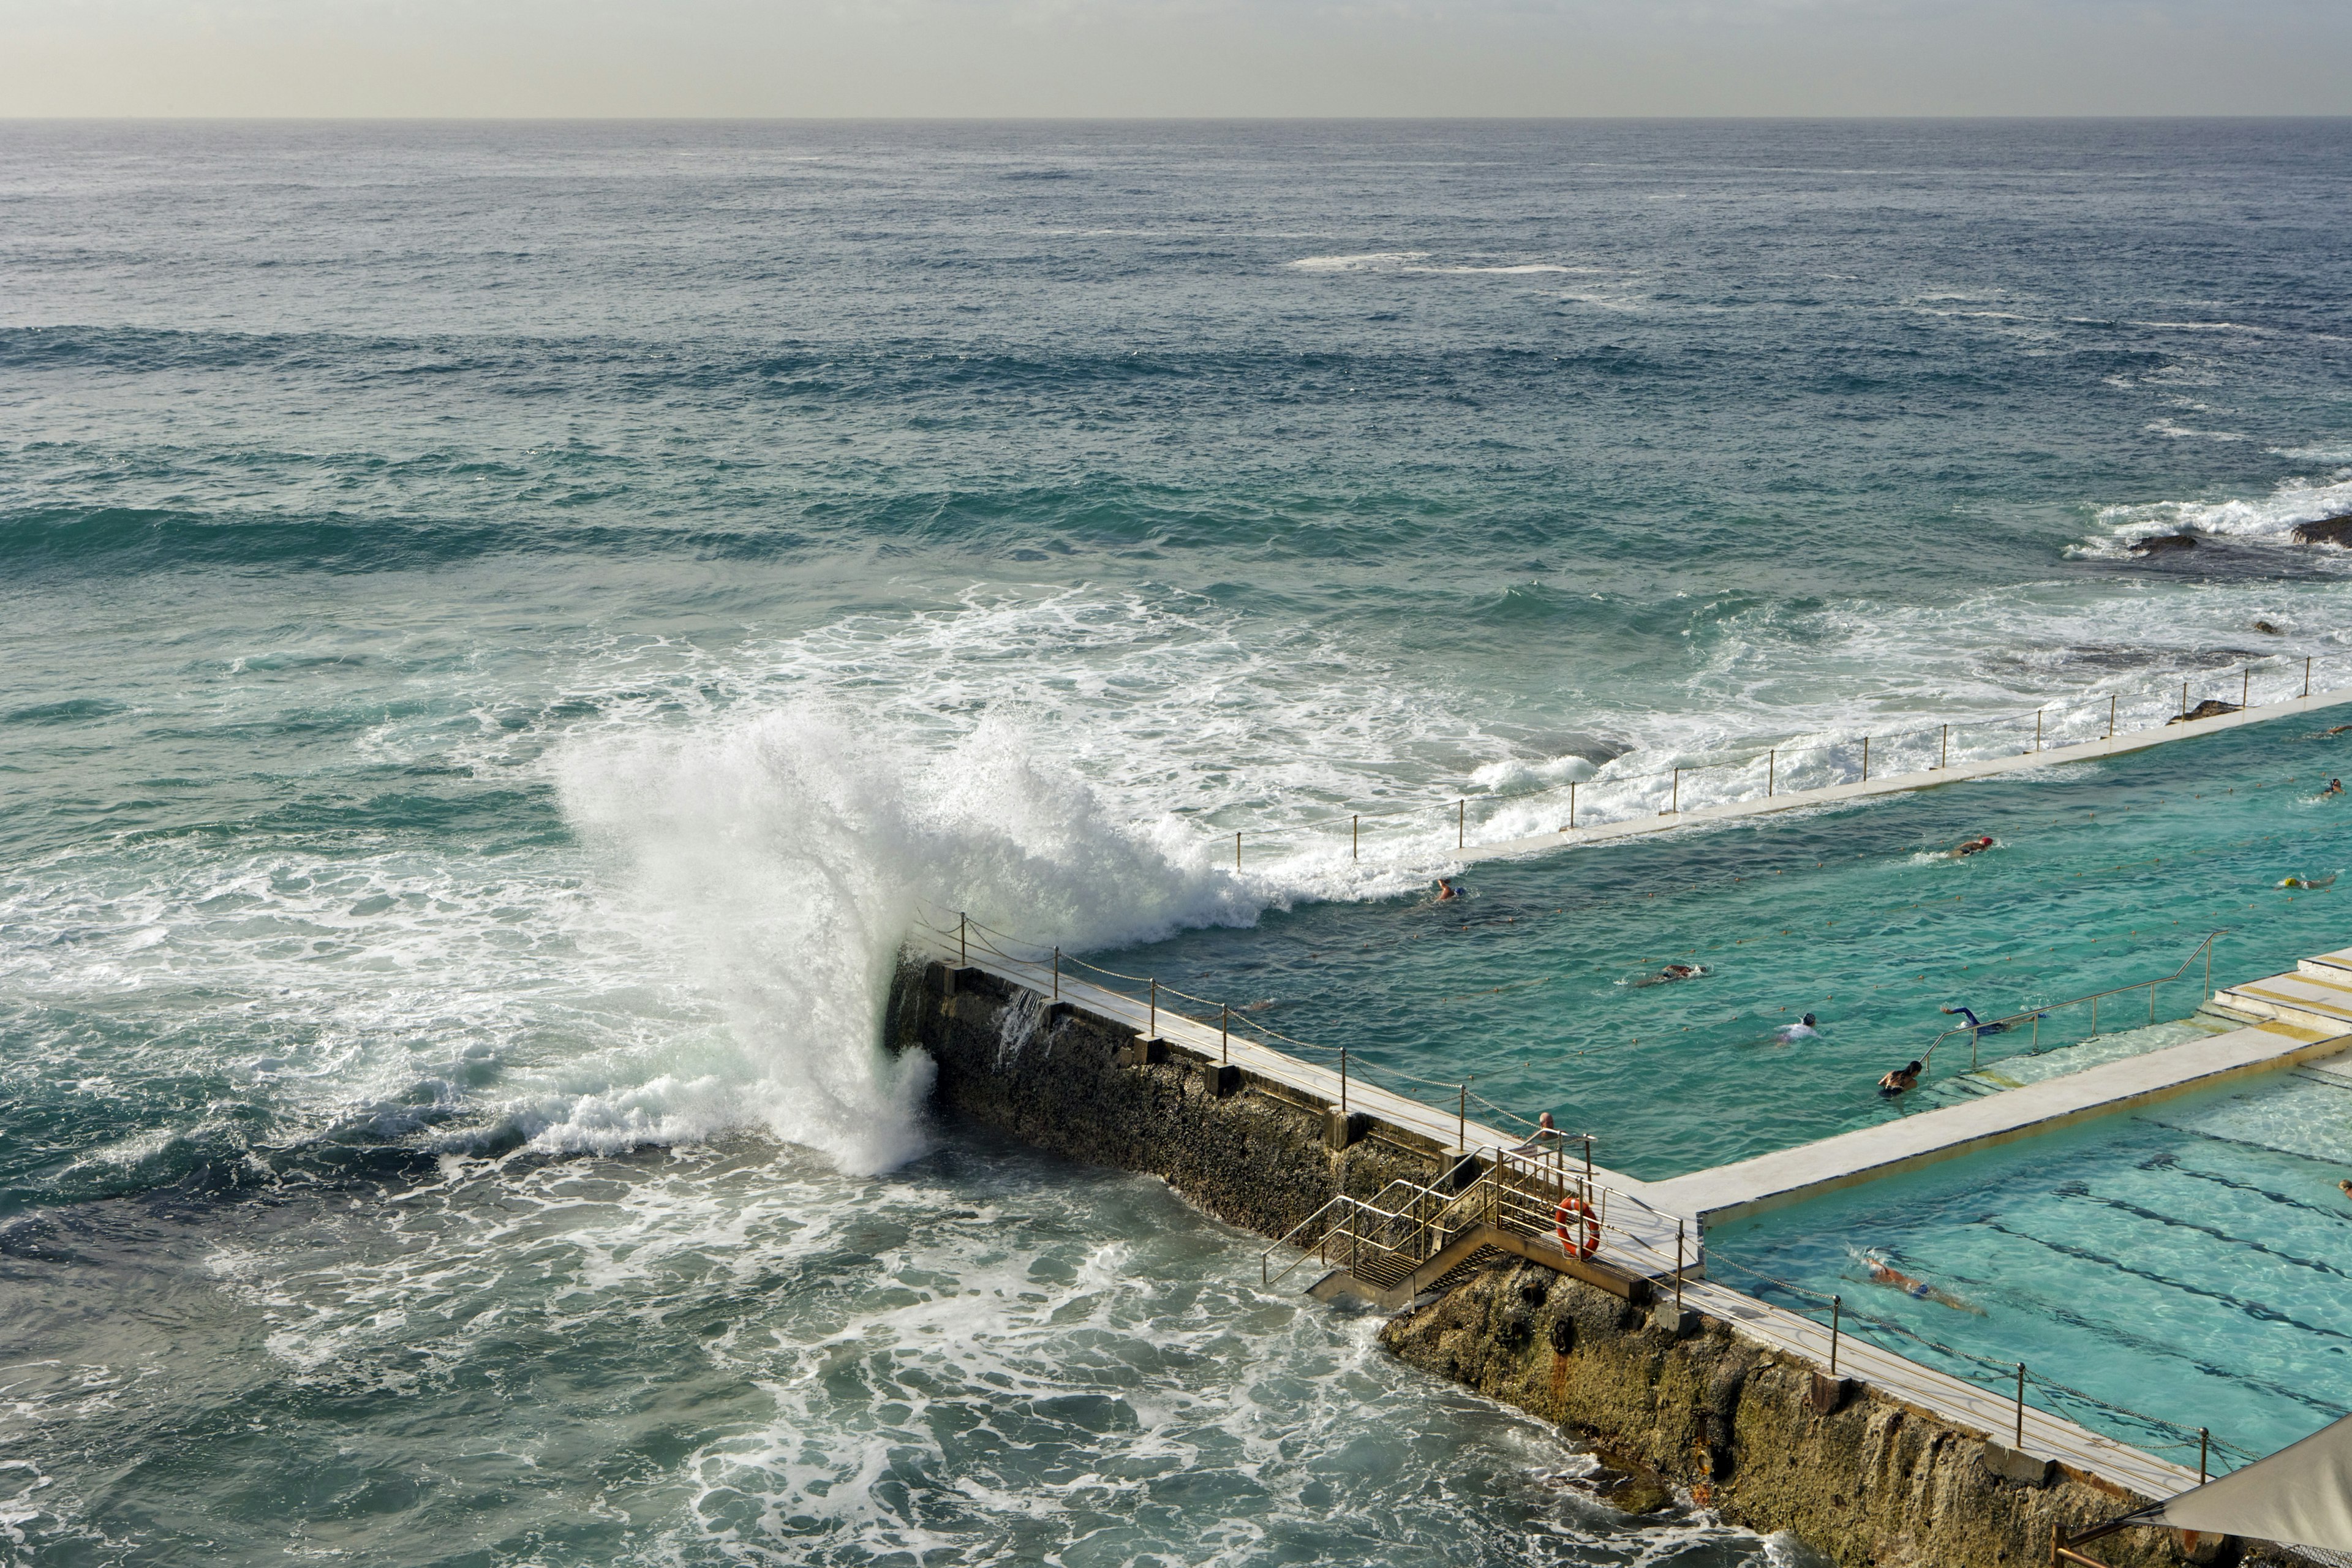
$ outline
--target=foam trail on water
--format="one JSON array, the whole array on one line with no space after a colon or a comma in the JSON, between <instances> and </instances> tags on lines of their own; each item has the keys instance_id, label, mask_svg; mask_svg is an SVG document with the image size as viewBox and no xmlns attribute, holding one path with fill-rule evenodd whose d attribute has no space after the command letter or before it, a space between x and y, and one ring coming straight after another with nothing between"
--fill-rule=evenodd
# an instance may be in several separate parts
<instances>
[{"instance_id":1,"label":"foam trail on water","mask_svg":"<svg viewBox=\"0 0 2352 1568\"><path fill-rule=\"evenodd\" d=\"M798 705L679 736L577 739L552 759L567 816L619 867L611 917L635 924L722 1007L731 1039L698 1065L614 1093L583 1095L537 1136L541 1143L603 1146L695 1136L752 1121L824 1152L848 1172L886 1170L922 1151L919 1110L930 1080L927 1059L890 1058L877 1047L877 1029L898 948L923 902L967 910L977 921L1074 948L1149 939L1187 925L1249 922L1276 896L1202 864L1198 844L1173 823L1133 826L1115 821L1082 781L1045 763L1014 722L992 717L957 742L929 755L860 734L831 709Z\"/></svg>"}]
</instances>

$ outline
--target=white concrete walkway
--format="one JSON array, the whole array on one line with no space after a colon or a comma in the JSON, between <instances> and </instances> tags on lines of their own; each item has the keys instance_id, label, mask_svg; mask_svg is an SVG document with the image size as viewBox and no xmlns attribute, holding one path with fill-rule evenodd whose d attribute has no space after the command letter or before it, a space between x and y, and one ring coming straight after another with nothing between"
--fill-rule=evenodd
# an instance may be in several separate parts
<instances>
[{"instance_id":1,"label":"white concrete walkway","mask_svg":"<svg viewBox=\"0 0 2352 1568\"><path fill-rule=\"evenodd\" d=\"M1465 863L1607 842L1694 826L1931 788L2031 769L2112 757L2239 727L2352 702L2352 688L2341 688L2275 703L2260 704L2215 717L2127 732L2107 739L1955 764L1946 768L1896 774L1806 791L1785 792L1720 805L1626 819L1514 839L1470 846L1454 853Z\"/></svg>"}]
</instances>

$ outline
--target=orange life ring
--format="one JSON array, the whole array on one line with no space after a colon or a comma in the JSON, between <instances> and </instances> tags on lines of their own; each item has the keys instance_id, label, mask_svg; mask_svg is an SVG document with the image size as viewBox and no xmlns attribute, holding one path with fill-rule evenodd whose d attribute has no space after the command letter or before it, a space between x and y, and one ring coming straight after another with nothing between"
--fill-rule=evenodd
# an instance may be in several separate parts
<instances>
[{"instance_id":1,"label":"orange life ring","mask_svg":"<svg viewBox=\"0 0 2352 1568\"><path fill-rule=\"evenodd\" d=\"M1579 1258L1589 1258L1599 1248L1602 1230L1597 1212L1586 1205L1580 1197L1571 1194L1561 1199L1554 1213L1556 1234L1564 1249L1572 1250ZM1582 1222L1582 1236L1580 1243L1572 1232L1580 1216Z\"/></svg>"}]
</instances>

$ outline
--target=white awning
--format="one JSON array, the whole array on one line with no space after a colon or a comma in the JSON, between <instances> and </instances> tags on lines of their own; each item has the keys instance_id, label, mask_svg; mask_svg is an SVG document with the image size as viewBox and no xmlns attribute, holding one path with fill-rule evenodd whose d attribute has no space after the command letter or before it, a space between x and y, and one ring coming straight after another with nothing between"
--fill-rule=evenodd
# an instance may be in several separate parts
<instances>
[{"instance_id":1,"label":"white awning","mask_svg":"<svg viewBox=\"0 0 2352 1568\"><path fill-rule=\"evenodd\" d=\"M2195 1531L2340 1552L2352 1552L2352 1416L2345 1417L2296 1444L2168 1500L2155 1515L2165 1524Z\"/></svg>"}]
</instances>

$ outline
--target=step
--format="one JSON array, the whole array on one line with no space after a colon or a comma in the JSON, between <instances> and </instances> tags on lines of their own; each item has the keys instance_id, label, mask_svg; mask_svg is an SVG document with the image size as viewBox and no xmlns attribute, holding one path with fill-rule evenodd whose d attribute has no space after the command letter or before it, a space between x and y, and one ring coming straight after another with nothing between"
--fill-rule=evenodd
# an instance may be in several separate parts
<instances>
[{"instance_id":1,"label":"step","mask_svg":"<svg viewBox=\"0 0 2352 1568\"><path fill-rule=\"evenodd\" d=\"M2352 977L2352 947L2299 961L2298 972L2308 976L2342 982Z\"/></svg>"},{"instance_id":2,"label":"step","mask_svg":"<svg viewBox=\"0 0 2352 1568\"><path fill-rule=\"evenodd\" d=\"M2253 1016L2334 1034L2352 1033L2352 974L2341 984L2295 972L2230 987L2215 994L2216 1004Z\"/></svg>"}]
</instances>

